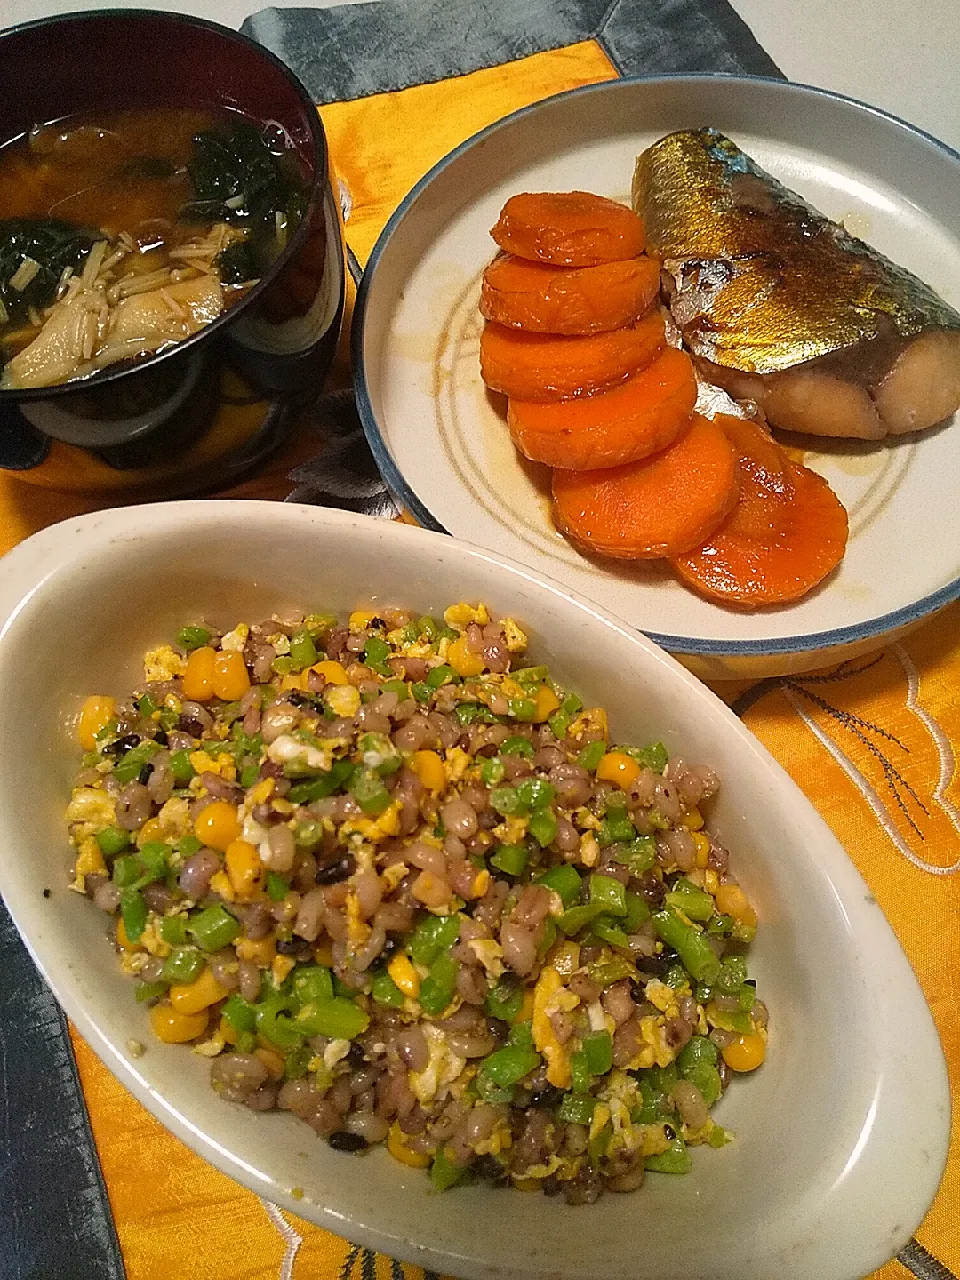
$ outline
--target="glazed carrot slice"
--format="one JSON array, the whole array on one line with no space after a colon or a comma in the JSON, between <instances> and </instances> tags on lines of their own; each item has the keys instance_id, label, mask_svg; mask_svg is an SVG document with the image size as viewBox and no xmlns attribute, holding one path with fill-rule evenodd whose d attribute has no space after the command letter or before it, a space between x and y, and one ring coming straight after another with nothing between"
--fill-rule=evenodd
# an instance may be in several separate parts
<instances>
[{"instance_id":1,"label":"glazed carrot slice","mask_svg":"<svg viewBox=\"0 0 960 1280\"><path fill-rule=\"evenodd\" d=\"M526 457L552 467L580 471L614 467L643 458L669 446L689 422L697 396L696 378L690 358L683 352L667 346L648 367L612 389L592 396L556 402L530 402L511 399L508 404L508 425L514 444Z\"/></svg>"},{"instance_id":2,"label":"glazed carrot slice","mask_svg":"<svg viewBox=\"0 0 960 1280\"><path fill-rule=\"evenodd\" d=\"M736 503L738 490L737 452L720 426L695 414L688 429L667 449L643 460L615 468L577 472L556 470L553 474L553 515L558 529L576 543L595 553L620 558L676 557L700 545L718 527Z\"/></svg>"},{"instance_id":3,"label":"glazed carrot slice","mask_svg":"<svg viewBox=\"0 0 960 1280\"><path fill-rule=\"evenodd\" d=\"M847 512L822 477L789 459L761 427L725 418L722 424L740 452L741 481L739 502L727 520L701 547L674 560L673 567L681 580L708 598L727 605L750 608L790 603L802 597L836 568L844 554L848 531Z\"/></svg>"},{"instance_id":4,"label":"glazed carrot slice","mask_svg":"<svg viewBox=\"0 0 960 1280\"><path fill-rule=\"evenodd\" d=\"M520 193L508 199L491 234L500 248L521 257L565 266L580 267L633 258L644 250L645 236L642 221L632 209L602 196L580 191L563 193Z\"/></svg>"},{"instance_id":5,"label":"glazed carrot slice","mask_svg":"<svg viewBox=\"0 0 960 1280\"><path fill-rule=\"evenodd\" d=\"M529 333L508 328L495 322L486 322L480 344L481 376L486 385L513 398L525 401L551 401L589 395L616 385L648 365L661 351L665 343L664 322L659 312L652 312L634 326L587 336L562 336Z\"/></svg>"},{"instance_id":6,"label":"glazed carrot slice","mask_svg":"<svg viewBox=\"0 0 960 1280\"><path fill-rule=\"evenodd\" d=\"M581 268L558 267L548 263L531 262L511 254L500 254L484 271L479 309L486 319L526 331L573 335L584 335L611 330L633 324L647 312L658 297L660 285L660 267L658 261L642 256L631 259Z\"/></svg>"}]
</instances>

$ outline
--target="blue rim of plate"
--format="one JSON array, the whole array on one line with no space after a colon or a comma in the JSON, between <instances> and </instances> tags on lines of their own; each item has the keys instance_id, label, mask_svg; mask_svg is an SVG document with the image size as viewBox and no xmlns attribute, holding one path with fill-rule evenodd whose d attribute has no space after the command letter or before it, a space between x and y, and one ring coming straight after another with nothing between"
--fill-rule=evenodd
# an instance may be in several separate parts
<instances>
[{"instance_id":1,"label":"blue rim of plate","mask_svg":"<svg viewBox=\"0 0 960 1280\"><path fill-rule=\"evenodd\" d=\"M363 340L369 290L382 254L412 206L437 175L483 139L558 100L608 91L615 85L684 81L697 83L714 82L770 85L788 94L810 94L866 112L899 127L933 147L950 160L960 164L960 153L933 135L895 115L850 96L804 84L761 76L674 73L661 76L627 76L562 92L521 108L477 132L443 157L412 188L388 220L374 245L359 286L351 326L351 361L358 414L374 459L389 489L424 528L454 537L413 491L393 459L381 431L368 393ZM637 629L672 653L727 657L802 654L870 640L915 624L960 598L960 577L909 605L855 625L802 635L759 640L716 640L654 632L636 624Z\"/></svg>"}]
</instances>

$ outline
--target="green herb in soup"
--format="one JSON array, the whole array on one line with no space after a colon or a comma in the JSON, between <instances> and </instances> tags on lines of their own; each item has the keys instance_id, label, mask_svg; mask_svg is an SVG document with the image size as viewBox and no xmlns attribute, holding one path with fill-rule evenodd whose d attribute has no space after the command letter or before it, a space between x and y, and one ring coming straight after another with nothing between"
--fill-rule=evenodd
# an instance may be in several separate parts
<instances>
[{"instance_id":1,"label":"green herb in soup","mask_svg":"<svg viewBox=\"0 0 960 1280\"><path fill-rule=\"evenodd\" d=\"M87 376L110 365L150 355L199 331L245 294L272 265L306 208L306 192L299 166L280 132L225 112L168 110L118 113L38 127L0 149L0 263L0 386L6 388L44 387Z\"/></svg>"}]
</instances>

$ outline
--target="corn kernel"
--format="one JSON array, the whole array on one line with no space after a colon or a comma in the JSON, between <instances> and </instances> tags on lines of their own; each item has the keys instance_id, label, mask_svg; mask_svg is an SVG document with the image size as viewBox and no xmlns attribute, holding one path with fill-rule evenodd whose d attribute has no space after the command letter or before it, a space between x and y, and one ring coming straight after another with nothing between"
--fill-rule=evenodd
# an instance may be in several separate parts
<instances>
[{"instance_id":1,"label":"corn kernel","mask_svg":"<svg viewBox=\"0 0 960 1280\"><path fill-rule=\"evenodd\" d=\"M351 631L357 631L364 630L377 615L371 611L356 610L350 614L348 620L348 626Z\"/></svg>"},{"instance_id":2,"label":"corn kernel","mask_svg":"<svg viewBox=\"0 0 960 1280\"><path fill-rule=\"evenodd\" d=\"M283 676L280 682L280 690L283 692L306 690L307 686L306 681L306 672L299 673L289 673Z\"/></svg>"},{"instance_id":3,"label":"corn kernel","mask_svg":"<svg viewBox=\"0 0 960 1280\"><path fill-rule=\"evenodd\" d=\"M250 689L251 683L242 653L233 651L221 651L215 655L211 681L215 695L225 701L238 701Z\"/></svg>"},{"instance_id":4,"label":"corn kernel","mask_svg":"<svg viewBox=\"0 0 960 1280\"><path fill-rule=\"evenodd\" d=\"M722 1049L722 1055L725 1062L730 1069L739 1072L748 1072L754 1070L763 1063L765 1056L765 1043L763 1037L758 1034L742 1035Z\"/></svg>"},{"instance_id":5,"label":"corn kernel","mask_svg":"<svg viewBox=\"0 0 960 1280\"><path fill-rule=\"evenodd\" d=\"M614 782L626 791L641 772L641 767L633 758L623 752L613 751L605 754L601 759L597 767L596 775L599 780Z\"/></svg>"},{"instance_id":6,"label":"corn kernel","mask_svg":"<svg viewBox=\"0 0 960 1280\"><path fill-rule=\"evenodd\" d=\"M405 954L399 953L393 956L387 966L389 976L404 995L415 1000L419 994L420 978L410 959Z\"/></svg>"},{"instance_id":7,"label":"corn kernel","mask_svg":"<svg viewBox=\"0 0 960 1280\"><path fill-rule=\"evenodd\" d=\"M260 968L270 968L276 955L276 940L270 937L256 940L240 937L235 942L235 949L239 959L253 961Z\"/></svg>"},{"instance_id":8,"label":"corn kernel","mask_svg":"<svg viewBox=\"0 0 960 1280\"><path fill-rule=\"evenodd\" d=\"M262 779L255 784L249 792L250 801L252 805L257 805L265 803L271 796L275 788L275 780L269 777Z\"/></svg>"},{"instance_id":9,"label":"corn kernel","mask_svg":"<svg viewBox=\"0 0 960 1280\"><path fill-rule=\"evenodd\" d=\"M401 1163L413 1168L423 1168L429 1165L431 1161L431 1154L424 1152L418 1152L411 1149L408 1144L410 1140L400 1127L399 1123L395 1121L391 1126L387 1138L387 1149L392 1156Z\"/></svg>"},{"instance_id":10,"label":"corn kernel","mask_svg":"<svg viewBox=\"0 0 960 1280\"><path fill-rule=\"evenodd\" d=\"M699 831L694 831L692 835L695 851L695 864L698 868L705 869L708 867L708 863L710 844L709 839Z\"/></svg>"},{"instance_id":11,"label":"corn kernel","mask_svg":"<svg viewBox=\"0 0 960 1280\"><path fill-rule=\"evenodd\" d=\"M323 677L327 684L338 685L348 685L350 682L345 669L341 663L333 660L325 660L313 665L312 670Z\"/></svg>"},{"instance_id":12,"label":"corn kernel","mask_svg":"<svg viewBox=\"0 0 960 1280\"><path fill-rule=\"evenodd\" d=\"M540 1191L543 1184L541 1180L536 1178L515 1178L513 1181L513 1187L522 1192L536 1192Z\"/></svg>"},{"instance_id":13,"label":"corn kernel","mask_svg":"<svg viewBox=\"0 0 960 1280\"><path fill-rule=\"evenodd\" d=\"M142 847L144 843L155 842L164 842L166 834L158 818L151 818L140 828L136 835L136 842L138 847Z\"/></svg>"},{"instance_id":14,"label":"corn kernel","mask_svg":"<svg viewBox=\"0 0 960 1280\"><path fill-rule=\"evenodd\" d=\"M446 784L446 775L442 760L436 751L429 750L419 750L412 755L409 761L409 766L418 777L423 786L430 791L439 792L443 790Z\"/></svg>"},{"instance_id":15,"label":"corn kernel","mask_svg":"<svg viewBox=\"0 0 960 1280\"><path fill-rule=\"evenodd\" d=\"M479 871L473 881L467 900L473 900L481 898L485 895L489 888L491 883L491 873L485 868Z\"/></svg>"},{"instance_id":16,"label":"corn kernel","mask_svg":"<svg viewBox=\"0 0 960 1280\"><path fill-rule=\"evenodd\" d=\"M226 870L233 889L239 899L250 899L261 886L263 875L263 868L257 847L242 839L235 839L227 847L225 853Z\"/></svg>"},{"instance_id":17,"label":"corn kernel","mask_svg":"<svg viewBox=\"0 0 960 1280\"><path fill-rule=\"evenodd\" d=\"M740 923L751 927L757 924L757 915L740 886L735 884L726 884L719 886L716 895L717 910L722 914L731 916Z\"/></svg>"},{"instance_id":18,"label":"corn kernel","mask_svg":"<svg viewBox=\"0 0 960 1280\"><path fill-rule=\"evenodd\" d=\"M185 699L202 702L211 700L215 696L214 683L214 663L217 655L211 647L205 646L192 651L188 658L182 681L182 688Z\"/></svg>"},{"instance_id":19,"label":"corn kernel","mask_svg":"<svg viewBox=\"0 0 960 1280\"><path fill-rule=\"evenodd\" d=\"M236 1045L238 1036L236 1029L228 1022L226 1018L221 1017L218 1027L219 1034L224 1041L230 1045Z\"/></svg>"},{"instance_id":20,"label":"corn kernel","mask_svg":"<svg viewBox=\"0 0 960 1280\"><path fill-rule=\"evenodd\" d=\"M700 831L704 825L704 819L699 809L695 807L686 812L681 818L681 825L690 831Z\"/></svg>"},{"instance_id":21,"label":"corn kernel","mask_svg":"<svg viewBox=\"0 0 960 1280\"><path fill-rule=\"evenodd\" d=\"M547 685L541 685L537 692L535 700L535 713L533 719L535 723L544 723L550 715L560 707L560 700L552 689Z\"/></svg>"},{"instance_id":22,"label":"corn kernel","mask_svg":"<svg viewBox=\"0 0 960 1280\"><path fill-rule=\"evenodd\" d=\"M139 943L135 943L130 940L126 932L122 917L118 917L115 934L117 945L124 951L130 953L135 952L142 949Z\"/></svg>"},{"instance_id":23,"label":"corn kernel","mask_svg":"<svg viewBox=\"0 0 960 1280\"><path fill-rule=\"evenodd\" d=\"M209 1016L206 1008L192 1013L182 1012L165 1003L159 1003L149 1010L149 1019L151 1028L158 1039L166 1043L183 1043L195 1039L204 1033L208 1024Z\"/></svg>"},{"instance_id":24,"label":"corn kernel","mask_svg":"<svg viewBox=\"0 0 960 1280\"><path fill-rule=\"evenodd\" d=\"M195 835L204 844L224 853L231 843L239 839L241 831L235 806L225 801L214 801L201 812L194 824Z\"/></svg>"},{"instance_id":25,"label":"corn kernel","mask_svg":"<svg viewBox=\"0 0 960 1280\"><path fill-rule=\"evenodd\" d=\"M169 996L171 1006L180 1014L193 1014L205 1009L228 996L228 991L216 979L208 966L193 982L185 984L175 984L170 987Z\"/></svg>"},{"instance_id":26,"label":"corn kernel","mask_svg":"<svg viewBox=\"0 0 960 1280\"><path fill-rule=\"evenodd\" d=\"M275 985L278 987L283 983L295 966L296 963L292 957L284 955L276 955L272 963L271 968L272 975Z\"/></svg>"},{"instance_id":27,"label":"corn kernel","mask_svg":"<svg viewBox=\"0 0 960 1280\"><path fill-rule=\"evenodd\" d=\"M77 739L86 752L92 750L97 746L95 736L115 715L115 699L108 696L94 695L85 699L82 705L76 729Z\"/></svg>"},{"instance_id":28,"label":"corn kernel","mask_svg":"<svg viewBox=\"0 0 960 1280\"><path fill-rule=\"evenodd\" d=\"M479 675L484 669L484 661L482 655L469 650L467 638L464 634L457 639L451 642L446 654L447 663L462 677L467 678Z\"/></svg>"},{"instance_id":29,"label":"corn kernel","mask_svg":"<svg viewBox=\"0 0 960 1280\"><path fill-rule=\"evenodd\" d=\"M315 962L326 967L331 968L333 964L332 943L331 939L327 939L316 945L313 952Z\"/></svg>"}]
</instances>

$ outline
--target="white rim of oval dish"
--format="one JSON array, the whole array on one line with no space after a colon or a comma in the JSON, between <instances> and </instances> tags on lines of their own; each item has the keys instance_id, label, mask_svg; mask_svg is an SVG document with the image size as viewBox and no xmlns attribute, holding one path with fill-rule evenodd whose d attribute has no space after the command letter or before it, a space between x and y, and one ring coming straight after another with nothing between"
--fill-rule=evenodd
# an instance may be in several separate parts
<instances>
[{"instance_id":1,"label":"white rim of oval dish","mask_svg":"<svg viewBox=\"0 0 960 1280\"><path fill-rule=\"evenodd\" d=\"M502 557L431 532L339 511L263 502L203 501L120 508L70 519L30 537L0 561L0 651L7 675L0 687L10 777L0 792L0 828L9 836L0 866L0 891L32 954L77 1028L116 1075L163 1124L218 1168L292 1212L389 1255L476 1280L623 1280L636 1275L769 1277L786 1266L795 1277L842 1280L871 1271L901 1249L934 1197L947 1156L950 1105L946 1066L928 1005L895 935L853 864L803 793L724 704L639 632L564 587ZM92 630L44 691L37 735L23 735L22 690L10 671L22 670L25 647L42 667L60 654L63 618L76 618L78 600L112 600L143 563L154 592L122 633L154 642L157 620L200 603L237 610L237 590L282 600L329 575L325 588L375 602L394 599L398 572L413 564L421 600L455 576L467 599L481 589L530 622L540 645L565 656L557 669L581 670L588 695L613 683L632 692L645 720L727 770L723 822L737 842L738 867L766 922L756 952L757 976L772 984L777 1069L753 1082L729 1115L739 1139L729 1149L726 1187L741 1159L784 1172L761 1219L764 1229L744 1240L741 1220L723 1204L723 1170L698 1163L684 1186L653 1185L636 1200L614 1196L585 1211L505 1191L499 1218L513 1229L504 1243L477 1209L494 1205L478 1187L436 1199L426 1178L373 1153L363 1164L316 1144L308 1158L283 1112L261 1117L216 1098L197 1055L153 1042L147 1056L133 1052L144 1015L113 959L98 912L65 889L46 899L41 889L70 864L56 803L23 808L24 785L45 763L45 797L58 796L65 755L51 752L95 675L90 657L103 643ZM686 1241L675 1216L680 1203L723 1215L706 1244ZM606 1232L633 1223L664 1245L650 1265L638 1263L634 1238L614 1243ZM767 1139L770 1115L779 1116L801 1085L823 1102L811 1129L809 1104L782 1118L781 1145ZM355 583L337 559L354 551L375 568ZM236 569L237 528L249 538L247 559ZM198 544L206 553L187 575L180 566ZM826 1035L830 1052L805 1052L818 1034ZM538 1238L538 1223L558 1233L555 1245ZM847 1055L835 1052L846 1034L855 1044ZM715 1259L723 1241L731 1264ZM39 858L14 856L36 845ZM904 1034L890 1036L891 1017Z\"/></svg>"},{"instance_id":2,"label":"white rim of oval dish","mask_svg":"<svg viewBox=\"0 0 960 1280\"><path fill-rule=\"evenodd\" d=\"M852 98L822 89L764 77L676 75L660 77L629 77L566 91L517 111L477 133L445 156L413 187L386 224L370 256L358 292L351 338L357 406L372 453L390 489L424 527L491 547L522 560L526 548L517 546L511 529L501 526L506 545L488 534L486 541L457 518L442 520L431 507L437 495L420 496L425 484L411 480L391 448L391 433L378 412L376 378L383 344L373 347L371 333L379 308L395 309L399 298L379 296L383 265L403 233L408 231L425 198L433 194L436 182L455 166L458 174L465 172L463 164L482 149L504 144L506 134L529 123L531 118L564 111L570 103L579 107L598 97L631 93L708 93L727 99L724 111L735 116L743 98L769 99L772 119L783 118L799 106L826 117L832 128L867 123L887 139L894 162L898 154L915 182L919 166L944 165L960 187L960 155L942 142L898 117ZM576 576L569 584L604 607L629 618L648 636L679 657L743 660L780 657L786 664L801 655L814 655L818 662L828 661L835 651L878 647L887 636L906 630L960 597L960 564L946 581L910 602L851 623L757 639L685 634L654 625L648 626L603 590L596 592ZM530 563L540 572L549 573L563 581L569 580L559 559L539 552ZM756 619L793 614L798 605L783 610L736 616ZM734 612L697 600L714 617L730 617ZM955 247L958 296L953 301L960 309L960 242ZM464 211L455 203L449 207L449 191L444 191L450 221ZM701 111L676 128L706 123ZM484 263L492 257L496 247L487 236ZM715 674L750 674L748 667L726 672L719 666ZM628 193L632 167L623 173L622 188ZM737 137L727 120L711 122ZM860 442L852 442L851 456L862 456ZM887 446L884 455L895 460L897 445ZM753 674L778 674L758 666ZM934 439L950 428L932 429ZM587 176L578 184L595 189ZM381 338L389 326L388 321L374 337ZM855 194L856 182L842 175ZM835 454L838 448L827 441L826 450ZM469 490L460 496L469 507ZM881 510L888 498L881 494L879 500ZM512 452L504 423L502 432ZM907 448L918 443L907 437ZM582 558L567 547L570 557ZM620 567L606 565L611 574ZM923 234L918 225L913 238ZM830 591L831 579L822 590Z\"/></svg>"}]
</instances>

